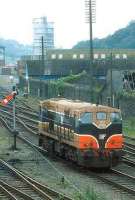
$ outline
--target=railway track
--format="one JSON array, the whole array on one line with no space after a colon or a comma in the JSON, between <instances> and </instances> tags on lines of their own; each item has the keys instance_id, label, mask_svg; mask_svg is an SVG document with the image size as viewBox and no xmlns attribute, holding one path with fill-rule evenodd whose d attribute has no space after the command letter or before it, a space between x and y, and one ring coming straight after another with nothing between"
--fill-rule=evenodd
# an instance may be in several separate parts
<instances>
[{"instance_id":1,"label":"railway track","mask_svg":"<svg viewBox=\"0 0 135 200\"><path fill-rule=\"evenodd\" d=\"M0 185L1 191L0 196L2 196L2 200L7 199L8 196L10 198L8 199L13 199L20 200L18 199L25 200L49 200L53 200L57 199L58 200L60 197L65 199L66 200L71 200L71 199L49 188L48 187L41 184L31 178L20 172L14 168L4 161L2 160L0 160Z\"/></svg>"},{"instance_id":2,"label":"railway track","mask_svg":"<svg viewBox=\"0 0 135 200\"><path fill-rule=\"evenodd\" d=\"M99 178L103 181L109 184L110 184L116 188L123 191L124 192L126 192L130 194L135 195L135 176L129 175L126 173L121 172L121 170L112 169L107 173L101 173L97 175L98 174L95 174L93 175Z\"/></svg>"},{"instance_id":3,"label":"railway track","mask_svg":"<svg viewBox=\"0 0 135 200\"><path fill-rule=\"evenodd\" d=\"M46 195L39 190L26 179L18 173L17 174L16 170L11 167L9 167L9 165L1 160L0 161L0 183L6 190L10 191L11 194L18 199L28 199L32 200L37 199L41 200L44 199L52 199L52 198Z\"/></svg>"},{"instance_id":4,"label":"railway track","mask_svg":"<svg viewBox=\"0 0 135 200\"><path fill-rule=\"evenodd\" d=\"M134 162L132 158L132 160L126 157L125 158L124 156L122 161L128 165L131 166L135 167L135 162Z\"/></svg>"},{"instance_id":5,"label":"railway track","mask_svg":"<svg viewBox=\"0 0 135 200\"><path fill-rule=\"evenodd\" d=\"M37 111L31 107L29 106L27 100L25 103L23 98L23 100L21 100L19 99L18 101L18 97L16 100L17 106L19 104L20 105L21 104L20 108L22 108L22 107L26 110L27 108L27 111L33 112L37 113Z\"/></svg>"},{"instance_id":6,"label":"railway track","mask_svg":"<svg viewBox=\"0 0 135 200\"><path fill-rule=\"evenodd\" d=\"M135 157L135 145L131 144L125 142L124 151L125 153L131 155L133 157Z\"/></svg>"},{"instance_id":7,"label":"railway track","mask_svg":"<svg viewBox=\"0 0 135 200\"><path fill-rule=\"evenodd\" d=\"M134 137L124 136L126 140L133 141L135 142L135 138Z\"/></svg>"},{"instance_id":8,"label":"railway track","mask_svg":"<svg viewBox=\"0 0 135 200\"><path fill-rule=\"evenodd\" d=\"M24 119L25 123L26 123L33 128L35 128L37 131L37 128L36 128L38 125L38 119L36 120L23 114L17 113L16 111L16 118L17 120L20 119L23 121ZM7 116L8 119L10 119L10 121L13 121L13 115L11 111L10 112L6 110L0 109L1 113L3 113L3 117L4 115Z\"/></svg>"},{"instance_id":9,"label":"railway track","mask_svg":"<svg viewBox=\"0 0 135 200\"><path fill-rule=\"evenodd\" d=\"M35 119L35 120L39 120L38 119L39 115L38 117L38 112L31 109L26 108L19 105L20 106L16 105L16 113L20 113L20 112L26 116L26 115ZM12 104L7 105L9 106L4 106L0 105L0 108L3 110L9 111L9 109L12 113L12 108L13 110L12 105Z\"/></svg>"},{"instance_id":10,"label":"railway track","mask_svg":"<svg viewBox=\"0 0 135 200\"><path fill-rule=\"evenodd\" d=\"M28 122L30 120L31 122L31 124L27 122L24 122L22 119L24 119L24 116L20 115L19 114L19 118L18 115L16 115L16 120L17 130L19 133L18 137L22 140L28 142L26 143L32 144L33 142L33 145L38 145L38 134L37 130L38 132L37 126L34 126L32 123L35 123L35 120L33 120L29 118ZM13 129L13 120L12 113L7 112L9 111L4 111L2 109L0 114L1 118L1 120L5 125L7 129L8 127L8 129L11 133ZM28 118L26 116L26 121L27 121ZM33 130L35 127L35 131ZM36 123L37 124L37 121Z\"/></svg>"},{"instance_id":11,"label":"railway track","mask_svg":"<svg viewBox=\"0 0 135 200\"><path fill-rule=\"evenodd\" d=\"M132 166L134 166L135 168L135 138L129 137L130 136L125 136L125 141L124 150L123 150L125 154L125 156L123 156L123 162L124 162L129 165Z\"/></svg>"}]
</instances>

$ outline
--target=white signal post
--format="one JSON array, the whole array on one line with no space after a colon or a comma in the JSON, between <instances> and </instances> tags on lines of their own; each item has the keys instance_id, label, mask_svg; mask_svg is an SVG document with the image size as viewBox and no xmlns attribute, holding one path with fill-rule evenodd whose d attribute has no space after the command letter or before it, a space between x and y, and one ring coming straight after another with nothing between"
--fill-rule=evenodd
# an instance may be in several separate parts
<instances>
[{"instance_id":1,"label":"white signal post","mask_svg":"<svg viewBox=\"0 0 135 200\"><path fill-rule=\"evenodd\" d=\"M29 95L30 91L30 88L29 81L28 68L26 63L26 69L25 76L27 84L27 92Z\"/></svg>"},{"instance_id":2,"label":"white signal post","mask_svg":"<svg viewBox=\"0 0 135 200\"><path fill-rule=\"evenodd\" d=\"M30 89L29 82L29 78L30 77L26 76L27 85L27 89L28 95L30 93Z\"/></svg>"}]
</instances>

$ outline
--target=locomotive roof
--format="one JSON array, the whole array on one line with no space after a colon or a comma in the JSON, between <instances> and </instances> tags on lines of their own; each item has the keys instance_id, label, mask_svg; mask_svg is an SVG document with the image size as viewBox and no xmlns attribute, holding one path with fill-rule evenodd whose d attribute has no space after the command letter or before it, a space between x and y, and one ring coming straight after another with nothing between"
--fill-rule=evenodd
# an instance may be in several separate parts
<instances>
[{"instance_id":1,"label":"locomotive roof","mask_svg":"<svg viewBox=\"0 0 135 200\"><path fill-rule=\"evenodd\" d=\"M99 111L106 112L120 112L120 110L118 109L107 106L102 105L98 105L86 102L85 102L78 100L71 100L63 98L52 98L54 99L43 100L45 101L40 101L40 105L44 108L48 108L46 109L51 110L58 112L67 112L72 115L77 114L84 112L101 112Z\"/></svg>"}]
</instances>

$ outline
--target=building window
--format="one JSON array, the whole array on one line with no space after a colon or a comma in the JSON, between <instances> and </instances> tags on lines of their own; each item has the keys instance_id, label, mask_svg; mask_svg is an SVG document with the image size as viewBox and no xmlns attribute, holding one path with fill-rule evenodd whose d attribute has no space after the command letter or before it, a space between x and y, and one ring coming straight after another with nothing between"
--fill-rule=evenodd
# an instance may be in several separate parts
<instances>
[{"instance_id":1,"label":"building window","mask_svg":"<svg viewBox=\"0 0 135 200\"><path fill-rule=\"evenodd\" d=\"M56 54L52 54L51 57L52 59L56 59Z\"/></svg>"},{"instance_id":2,"label":"building window","mask_svg":"<svg viewBox=\"0 0 135 200\"><path fill-rule=\"evenodd\" d=\"M84 54L80 54L80 59L84 59Z\"/></svg>"},{"instance_id":3,"label":"building window","mask_svg":"<svg viewBox=\"0 0 135 200\"><path fill-rule=\"evenodd\" d=\"M59 54L58 57L60 59L64 58L63 57L63 54Z\"/></svg>"},{"instance_id":4,"label":"building window","mask_svg":"<svg viewBox=\"0 0 135 200\"><path fill-rule=\"evenodd\" d=\"M120 59L120 55L118 54L116 54L115 57L115 59Z\"/></svg>"},{"instance_id":5,"label":"building window","mask_svg":"<svg viewBox=\"0 0 135 200\"><path fill-rule=\"evenodd\" d=\"M101 54L101 59L105 59L106 57L106 55L105 54Z\"/></svg>"},{"instance_id":6,"label":"building window","mask_svg":"<svg viewBox=\"0 0 135 200\"><path fill-rule=\"evenodd\" d=\"M124 54L122 55L123 59L127 59L127 54Z\"/></svg>"},{"instance_id":7,"label":"building window","mask_svg":"<svg viewBox=\"0 0 135 200\"><path fill-rule=\"evenodd\" d=\"M94 54L94 59L98 59L99 55L98 54Z\"/></svg>"},{"instance_id":8,"label":"building window","mask_svg":"<svg viewBox=\"0 0 135 200\"><path fill-rule=\"evenodd\" d=\"M73 54L73 59L77 59L77 54Z\"/></svg>"}]
</instances>

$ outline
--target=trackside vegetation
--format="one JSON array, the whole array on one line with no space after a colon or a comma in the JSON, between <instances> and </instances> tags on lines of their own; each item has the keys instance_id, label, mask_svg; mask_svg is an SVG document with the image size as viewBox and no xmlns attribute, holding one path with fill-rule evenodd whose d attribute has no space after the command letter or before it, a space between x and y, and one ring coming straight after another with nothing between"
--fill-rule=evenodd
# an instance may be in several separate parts
<instances>
[{"instance_id":1,"label":"trackside vegetation","mask_svg":"<svg viewBox=\"0 0 135 200\"><path fill-rule=\"evenodd\" d=\"M75 89L79 87L81 88L83 84L83 89L83 91L85 87L87 89L87 93L89 92L92 97L94 103L94 99L96 102L96 99L100 96L100 92L101 93L104 86L103 84L99 84L96 80L92 80L91 76L86 73L86 71L82 71L84 72L75 75L71 74L70 75L60 79L56 81L51 81L50 84L51 85L56 88L57 92L57 94L58 94L64 97L65 92L66 88L70 88L69 87L73 89L73 88ZM85 84L84 86L82 80L86 79L90 82L89 83L87 86ZM93 86L94 84L94 88Z\"/></svg>"},{"instance_id":2,"label":"trackside vegetation","mask_svg":"<svg viewBox=\"0 0 135 200\"><path fill-rule=\"evenodd\" d=\"M123 131L125 135L130 136L135 138L135 117L131 117L127 119L124 119L123 122Z\"/></svg>"},{"instance_id":3,"label":"trackside vegetation","mask_svg":"<svg viewBox=\"0 0 135 200\"><path fill-rule=\"evenodd\" d=\"M96 193L94 189L92 188L87 188L87 190L82 194L76 194L75 200L106 200L106 198L102 195L104 194L100 194L100 195Z\"/></svg>"}]
</instances>

